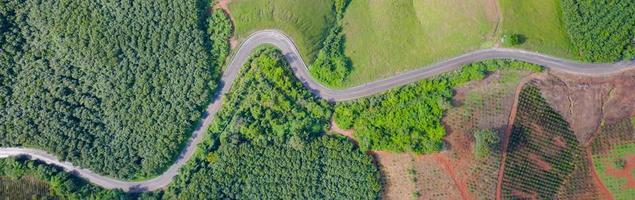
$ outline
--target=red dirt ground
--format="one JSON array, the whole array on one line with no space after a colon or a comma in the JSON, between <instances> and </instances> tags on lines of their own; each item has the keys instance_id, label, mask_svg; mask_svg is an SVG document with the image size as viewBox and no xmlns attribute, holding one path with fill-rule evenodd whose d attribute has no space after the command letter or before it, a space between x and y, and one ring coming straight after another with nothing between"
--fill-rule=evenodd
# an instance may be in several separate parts
<instances>
[{"instance_id":1,"label":"red dirt ground","mask_svg":"<svg viewBox=\"0 0 635 200\"><path fill-rule=\"evenodd\" d=\"M565 148L566 147L566 143L564 142L560 136L555 136L554 139L554 144L559 147L561 148Z\"/></svg>"},{"instance_id":2,"label":"red dirt ground","mask_svg":"<svg viewBox=\"0 0 635 200\"><path fill-rule=\"evenodd\" d=\"M538 199L538 195L534 192L533 193L529 193L517 190L513 189L515 190L512 190L512 196L514 196L521 199L536 200Z\"/></svg>"},{"instance_id":3,"label":"red dirt ground","mask_svg":"<svg viewBox=\"0 0 635 200\"><path fill-rule=\"evenodd\" d=\"M430 157L434 159L435 161L439 163L446 172L453 180L454 184L459 191L461 195L462 199L466 200L470 199L474 199L472 198L471 198L468 192L467 184L464 179L459 179L456 174L454 169L455 165L451 162L449 160L447 153L436 153L438 154L424 155Z\"/></svg>"},{"instance_id":4,"label":"red dirt ground","mask_svg":"<svg viewBox=\"0 0 635 200\"><path fill-rule=\"evenodd\" d=\"M622 169L618 169L614 167L613 163L604 163L607 167L606 171L607 175L617 177L626 178L627 182L624 186L623 184L623 189L635 189L635 178L631 172L633 170L635 170L635 155L629 155L626 160L626 164L624 168Z\"/></svg>"},{"instance_id":5,"label":"red dirt ground","mask_svg":"<svg viewBox=\"0 0 635 200\"><path fill-rule=\"evenodd\" d=\"M576 136L579 142L585 146L589 144L597 133L602 124L610 124L635 115L635 94L632 89L635 88L635 70L629 70L622 73L610 76L599 76L593 77L570 74L554 71L550 71L546 79L538 81L537 84L546 100L553 108L559 112L570 125Z\"/></svg>"},{"instance_id":6,"label":"red dirt ground","mask_svg":"<svg viewBox=\"0 0 635 200\"><path fill-rule=\"evenodd\" d=\"M345 130L338 127L334 120L331 120L330 125L330 131L338 133L347 137L351 139L353 139L353 134L354 130L352 129Z\"/></svg>"},{"instance_id":7,"label":"red dirt ground","mask_svg":"<svg viewBox=\"0 0 635 200\"><path fill-rule=\"evenodd\" d=\"M546 171L550 171L552 168L550 164L543 160L539 157L536 155L532 153L531 152L528 156L529 160L530 160L540 168L541 170Z\"/></svg>"},{"instance_id":8,"label":"red dirt ground","mask_svg":"<svg viewBox=\"0 0 635 200\"><path fill-rule=\"evenodd\" d=\"M597 174L594 166L591 159L592 155L591 148L587 148L586 152L587 156L587 164L590 168L589 172L595 184L596 185L601 196L609 200L613 200L613 198L610 192L603 183Z\"/></svg>"}]
</instances>

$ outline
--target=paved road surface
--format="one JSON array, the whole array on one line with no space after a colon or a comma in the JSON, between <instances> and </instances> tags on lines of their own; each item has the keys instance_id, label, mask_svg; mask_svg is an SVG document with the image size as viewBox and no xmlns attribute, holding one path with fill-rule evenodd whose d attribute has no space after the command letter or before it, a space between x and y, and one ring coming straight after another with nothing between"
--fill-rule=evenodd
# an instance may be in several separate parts
<instances>
[{"instance_id":1,"label":"paved road surface","mask_svg":"<svg viewBox=\"0 0 635 200\"><path fill-rule=\"evenodd\" d=\"M635 61L610 64L585 64L521 50L496 48L476 51L391 77L350 88L342 90L329 89L318 83L310 77L307 67L301 57L293 41L283 33L275 30L263 30L252 34L241 46L224 72L221 79L221 89L212 104L208 106L199 126L173 164L163 174L150 180L135 182L125 181L99 175L87 169L83 169L68 162L60 161L55 156L40 150L27 148L0 148L0 157L27 155L34 159L40 160L50 164L59 166L82 177L95 184L110 189L117 188L132 192L151 191L166 187L184 164L191 159L197 145L202 140L205 130L211 122L215 113L219 110L223 95L229 91L240 70L254 49L263 44L273 45L280 49L288 61L295 75L315 94L330 101L342 101L355 99L379 93L389 89L401 86L442 73L454 70L462 65L482 60L497 58L506 58L520 60L544 66L551 69L571 73L593 76L603 76L621 72L627 69L635 68Z\"/></svg>"}]
</instances>

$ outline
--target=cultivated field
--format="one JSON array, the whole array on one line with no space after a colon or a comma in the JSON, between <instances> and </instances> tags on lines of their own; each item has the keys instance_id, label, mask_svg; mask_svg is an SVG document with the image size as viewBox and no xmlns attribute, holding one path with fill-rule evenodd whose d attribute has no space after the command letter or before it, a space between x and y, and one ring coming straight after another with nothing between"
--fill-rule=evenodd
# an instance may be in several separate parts
<instances>
[{"instance_id":1,"label":"cultivated field","mask_svg":"<svg viewBox=\"0 0 635 200\"><path fill-rule=\"evenodd\" d=\"M574 48L567 35L566 30L562 22L562 13L560 5L560 0L533 0L529 1L509 0L499 0L500 4L502 16L502 24L499 32L499 36L503 34L520 34L524 43L514 47L530 50L561 57L570 58L577 58L574 52Z\"/></svg>"},{"instance_id":2,"label":"cultivated field","mask_svg":"<svg viewBox=\"0 0 635 200\"><path fill-rule=\"evenodd\" d=\"M264 29L279 29L290 35L298 47L305 61L311 63L321 46L327 30L330 25L334 22L334 17L333 2L329 0L272 0L268 1L260 0L231 0L229 4L229 8L234 21L237 35L239 39L245 38L252 32Z\"/></svg>"},{"instance_id":3,"label":"cultivated field","mask_svg":"<svg viewBox=\"0 0 635 200\"><path fill-rule=\"evenodd\" d=\"M491 39L498 17L495 1L488 0L463 1L457 0L424 0L420 1L400 0L358 0L351 2L345 14L344 21L344 30L346 39L345 48L346 55L351 58L353 65L353 71L345 85L357 85L408 70L420 67L448 57L452 57L471 50L492 46Z\"/></svg>"}]
</instances>

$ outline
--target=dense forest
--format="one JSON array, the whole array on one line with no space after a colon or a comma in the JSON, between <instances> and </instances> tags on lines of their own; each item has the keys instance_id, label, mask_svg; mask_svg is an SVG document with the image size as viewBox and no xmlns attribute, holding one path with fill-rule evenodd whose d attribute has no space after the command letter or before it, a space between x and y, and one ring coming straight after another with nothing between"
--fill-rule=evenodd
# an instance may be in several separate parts
<instances>
[{"instance_id":1,"label":"dense forest","mask_svg":"<svg viewBox=\"0 0 635 200\"><path fill-rule=\"evenodd\" d=\"M352 64L349 58L344 53L344 34L342 31L342 20L346 8L350 2L350 0L334 0L334 10L336 14L336 23L330 29L327 34L328 34L322 45L322 47L312 65L310 65L309 69L313 77L329 86L340 86L350 73L352 69Z\"/></svg>"},{"instance_id":2,"label":"dense forest","mask_svg":"<svg viewBox=\"0 0 635 200\"><path fill-rule=\"evenodd\" d=\"M606 62L617 61L623 59L630 59L635 57L635 1L631 0L562 0L563 17L565 26L572 42L583 59L594 62Z\"/></svg>"},{"instance_id":3,"label":"dense forest","mask_svg":"<svg viewBox=\"0 0 635 200\"><path fill-rule=\"evenodd\" d=\"M350 102L338 103L335 109L334 118L337 124L342 128L355 128L354 136L363 150L385 150L399 152L406 152L427 153L439 151L442 147L442 140L446 132L441 120L444 112L449 106L449 102L452 97L454 88L469 81L483 79L488 73L502 68L510 70L518 69L538 71L542 69L540 66L512 60L489 60L481 62L469 64L454 72L444 74L431 79L423 80L413 84L389 91L384 94L368 97Z\"/></svg>"},{"instance_id":4,"label":"dense forest","mask_svg":"<svg viewBox=\"0 0 635 200\"><path fill-rule=\"evenodd\" d=\"M0 183L10 183L9 181L15 183L21 181L42 181L49 190L46 194L15 194L25 191L4 191L3 187L12 187L9 185L4 185L0 184L0 193L3 198L9 198L13 195L18 195L34 197L50 197L46 199L66 199L70 200L75 199L123 199L128 197L122 190L107 190L91 185L80 179L67 173L62 170L52 166L34 161L27 160L20 158L10 158L8 159L0 159ZM40 200L45 198L36 198ZM1 192L7 192L4 194Z\"/></svg>"},{"instance_id":5,"label":"dense forest","mask_svg":"<svg viewBox=\"0 0 635 200\"><path fill-rule=\"evenodd\" d=\"M208 139L202 144L194 159L186 166L166 191L147 195L146 197L170 199L277 199L281 198L296 199L377 199L380 191L379 173L370 156L366 155L345 139L324 134L330 115L330 105L314 96L302 86L289 69L281 54L277 50L262 49L243 68L241 77L234 85L220 111L210 128Z\"/></svg>"},{"instance_id":6,"label":"dense forest","mask_svg":"<svg viewBox=\"0 0 635 200\"><path fill-rule=\"evenodd\" d=\"M222 52L228 45L213 48L215 40L208 37L225 37L224 31L232 28L225 24L207 33L208 2L159 0L115 1L0 0L0 146L26 146L39 148L57 155L62 159L105 175L121 178L142 178L157 174L170 164L201 115L203 108L208 102L219 70L214 59L220 59L228 54ZM222 15L218 14L211 23L223 23Z\"/></svg>"}]
</instances>

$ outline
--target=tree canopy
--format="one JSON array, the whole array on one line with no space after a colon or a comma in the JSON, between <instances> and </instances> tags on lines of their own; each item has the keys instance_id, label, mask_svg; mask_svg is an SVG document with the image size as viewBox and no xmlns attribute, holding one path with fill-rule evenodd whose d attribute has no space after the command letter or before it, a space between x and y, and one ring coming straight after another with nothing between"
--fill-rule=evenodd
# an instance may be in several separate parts
<instances>
[{"instance_id":1,"label":"tree canopy","mask_svg":"<svg viewBox=\"0 0 635 200\"><path fill-rule=\"evenodd\" d=\"M378 169L373 163L372 158L361 151L344 138L324 135L331 113L331 106L324 101L319 99L306 90L290 71L281 54L277 50L265 49L256 53L243 69L240 78L236 82L210 128L208 139L200 145L200 149L194 159L188 163L167 190L149 196L153 198L176 199L371 199L377 199L381 188Z\"/></svg>"},{"instance_id":2,"label":"tree canopy","mask_svg":"<svg viewBox=\"0 0 635 200\"><path fill-rule=\"evenodd\" d=\"M83 167L89 168L101 174L122 178L143 178L161 173L172 162L200 116L204 106L210 101L211 88L215 88L218 71L213 59L221 56L212 56L209 47L212 43L207 37L205 20L208 6L196 1L149 0L127 1L119 0L69 1L47 0L0 0L0 112L0 145L37 147Z\"/></svg>"},{"instance_id":3,"label":"tree canopy","mask_svg":"<svg viewBox=\"0 0 635 200\"><path fill-rule=\"evenodd\" d=\"M635 2L631 0L562 0L563 17L566 29L572 42L577 49L583 59L594 62L606 62L617 61L623 59L630 59L635 57Z\"/></svg>"},{"instance_id":4,"label":"tree canopy","mask_svg":"<svg viewBox=\"0 0 635 200\"><path fill-rule=\"evenodd\" d=\"M487 61L469 64L454 72L441 75L431 79L426 79L410 85L391 90L383 94L369 97L349 102L337 103L335 110L335 122L343 128L355 128L354 136L363 150L384 150L402 152L431 153L442 149L442 140L446 132L441 120L444 112L448 107L453 94L453 88L470 81L484 78L488 73L502 68L509 69L541 70L540 66L512 60L491 60Z\"/></svg>"}]
</instances>

